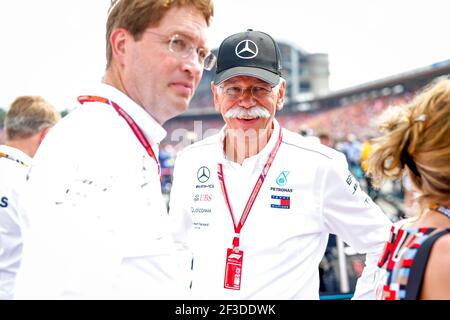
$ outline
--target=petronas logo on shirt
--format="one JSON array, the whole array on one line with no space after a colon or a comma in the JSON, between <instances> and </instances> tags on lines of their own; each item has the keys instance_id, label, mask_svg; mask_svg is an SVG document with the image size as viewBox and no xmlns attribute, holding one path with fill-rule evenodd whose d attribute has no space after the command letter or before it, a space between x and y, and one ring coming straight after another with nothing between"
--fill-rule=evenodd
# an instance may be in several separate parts
<instances>
[{"instance_id":1,"label":"petronas logo on shirt","mask_svg":"<svg viewBox=\"0 0 450 320\"><path fill-rule=\"evenodd\" d=\"M278 177L277 176L276 183L280 186L285 186L287 183L287 176L288 176L290 172L288 171L282 171Z\"/></svg>"}]
</instances>

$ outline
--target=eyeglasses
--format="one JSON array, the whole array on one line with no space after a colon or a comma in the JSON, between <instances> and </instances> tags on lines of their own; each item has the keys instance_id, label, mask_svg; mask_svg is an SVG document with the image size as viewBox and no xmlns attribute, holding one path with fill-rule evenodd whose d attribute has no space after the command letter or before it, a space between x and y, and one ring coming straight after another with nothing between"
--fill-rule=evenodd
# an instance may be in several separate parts
<instances>
[{"instance_id":1,"label":"eyeglasses","mask_svg":"<svg viewBox=\"0 0 450 320\"><path fill-rule=\"evenodd\" d=\"M268 85L258 85L250 87L244 88L240 87L236 85L227 85L229 86L224 85L224 86L219 87L222 88L225 95L232 99L237 99L241 98L244 94L245 92L250 91L253 98L258 99L263 99L268 97L271 96L273 87L272 87Z\"/></svg>"},{"instance_id":2,"label":"eyeglasses","mask_svg":"<svg viewBox=\"0 0 450 320\"><path fill-rule=\"evenodd\" d=\"M186 58L190 56L194 51L197 53L198 59L199 64L202 65L205 70L211 70L215 66L216 60L216 56L210 51L204 48L200 47L196 47L192 41L188 37L178 34L174 34L168 41L168 47L169 51L173 53L177 56L181 58ZM161 37L166 37L157 33L147 30L145 31L154 34Z\"/></svg>"}]
</instances>

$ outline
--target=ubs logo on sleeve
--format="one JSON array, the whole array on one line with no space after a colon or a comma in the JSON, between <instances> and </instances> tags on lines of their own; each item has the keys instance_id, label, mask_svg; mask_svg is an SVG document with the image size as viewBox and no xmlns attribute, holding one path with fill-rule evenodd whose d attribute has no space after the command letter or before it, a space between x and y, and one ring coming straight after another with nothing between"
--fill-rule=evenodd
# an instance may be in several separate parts
<instances>
[{"instance_id":1,"label":"ubs logo on sleeve","mask_svg":"<svg viewBox=\"0 0 450 320\"><path fill-rule=\"evenodd\" d=\"M8 198L6 197L1 197L0 200L0 207L3 208L4 208L8 207Z\"/></svg>"}]
</instances>

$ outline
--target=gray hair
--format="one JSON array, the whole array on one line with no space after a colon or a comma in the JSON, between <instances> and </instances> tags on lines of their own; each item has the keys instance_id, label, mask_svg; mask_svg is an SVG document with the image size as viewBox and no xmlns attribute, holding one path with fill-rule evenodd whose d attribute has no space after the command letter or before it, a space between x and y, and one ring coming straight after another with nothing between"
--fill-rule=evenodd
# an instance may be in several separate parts
<instances>
[{"instance_id":1,"label":"gray hair","mask_svg":"<svg viewBox=\"0 0 450 320\"><path fill-rule=\"evenodd\" d=\"M40 96L22 96L17 98L12 104L5 117L4 123L7 140L26 138L38 133L47 128L53 127L61 117L54 107L47 102Z\"/></svg>"}]
</instances>

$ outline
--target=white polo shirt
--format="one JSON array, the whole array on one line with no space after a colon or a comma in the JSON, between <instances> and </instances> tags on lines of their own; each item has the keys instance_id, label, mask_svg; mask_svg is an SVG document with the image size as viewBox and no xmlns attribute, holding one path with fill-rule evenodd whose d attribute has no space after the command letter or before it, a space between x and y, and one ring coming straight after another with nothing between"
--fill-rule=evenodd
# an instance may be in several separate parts
<instances>
[{"instance_id":1,"label":"white polo shirt","mask_svg":"<svg viewBox=\"0 0 450 320\"><path fill-rule=\"evenodd\" d=\"M48 134L36 154L23 199L23 211L28 227L25 234L22 266L18 275L15 299L35 298L70 299L114 299L118 298L157 299L177 297L176 282L176 256L167 225L167 210L161 191L160 180L156 162L148 154L124 119L108 104L97 102L80 105L74 100L77 108L58 123ZM142 108L118 90L103 83L97 89L83 93L107 98L115 102L133 118L151 144L154 151L158 157L158 143L165 137L166 131Z\"/></svg>"},{"instance_id":2,"label":"white polo shirt","mask_svg":"<svg viewBox=\"0 0 450 320\"><path fill-rule=\"evenodd\" d=\"M223 165L224 178L231 206L236 222L240 220L242 212L265 163L279 136L280 125L275 121L274 131L268 143L260 153L245 160L241 166L224 158L223 146L224 131L185 148L177 157L170 203L170 215L174 222L176 239L191 250L193 258L192 269L190 274L192 298L199 299L319 299L319 279L318 266L324 254L329 233L334 233L359 252L366 253L370 267L366 267L362 278L358 282L355 297L369 299L374 298L376 261L388 237L391 224L389 220L362 190L349 171L345 157L339 152L284 129L282 142L279 150L240 234L240 249L244 252L240 290L224 289L224 276L227 248L231 247L234 234L233 224L223 196L217 173L218 162Z\"/></svg>"},{"instance_id":3,"label":"white polo shirt","mask_svg":"<svg viewBox=\"0 0 450 320\"><path fill-rule=\"evenodd\" d=\"M22 239L20 225L20 218L18 214L18 204L21 191L26 180L27 173L32 160L27 154L18 149L4 145L0 145L0 153L7 156L0 156L0 300L5 299L12 299L13 295L14 282L20 263L20 259L22 248Z\"/></svg>"}]
</instances>

